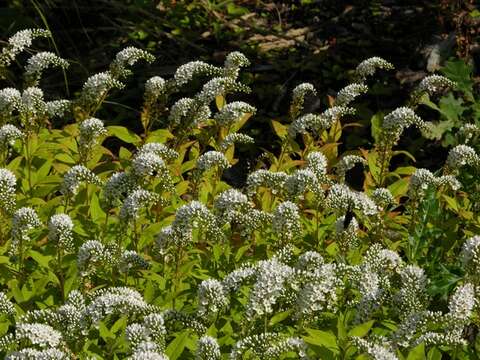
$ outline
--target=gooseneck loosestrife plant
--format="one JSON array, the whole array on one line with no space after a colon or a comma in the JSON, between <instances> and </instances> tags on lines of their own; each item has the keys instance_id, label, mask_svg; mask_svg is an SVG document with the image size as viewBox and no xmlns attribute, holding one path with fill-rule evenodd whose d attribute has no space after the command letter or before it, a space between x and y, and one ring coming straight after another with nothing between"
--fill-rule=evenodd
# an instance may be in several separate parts
<instances>
[{"instance_id":1,"label":"gooseneck loosestrife plant","mask_svg":"<svg viewBox=\"0 0 480 360\"><path fill-rule=\"evenodd\" d=\"M385 116L376 119L373 147L342 154L338 152L343 129L356 117L356 100L368 92L377 71L391 71L394 65L376 56L361 63L353 73L352 82L339 91L328 107L311 114L305 110L306 98L320 96L312 84L306 83L294 87L290 110L284 121L271 121L279 140L280 153L259 157L243 186L232 188L221 175L239 161L234 150L240 144L254 144L254 139L239 131L257 110L241 100L227 102L231 94L249 93L250 88L242 83L241 70L250 63L239 51L228 54L222 67L195 60L179 67L171 78L151 77L144 86L144 103L139 105L143 133L138 135L123 126L111 126L102 105L113 92L123 89L135 63L156 61L150 53L130 46L118 53L106 71L90 76L75 99L52 99L40 89L44 69L67 68L69 62L49 52L37 52L26 62L20 88L0 89L0 352L5 359L294 359L457 359L477 359L480 285L480 207L461 189L470 176L479 176L480 156L475 139L480 132L474 123L463 125L442 169L393 168L392 157L407 153L397 147L404 132L410 125L427 134L432 124L419 116L422 102L455 88L455 83L440 75L428 76L419 83L406 106L385 110ZM47 30L23 30L10 38L0 54L1 74L37 37L49 37ZM360 190L349 185L349 172L360 165L366 175ZM102 144L107 137L117 137L121 149L115 154ZM67 125L55 129L58 117Z\"/></svg>"}]
</instances>

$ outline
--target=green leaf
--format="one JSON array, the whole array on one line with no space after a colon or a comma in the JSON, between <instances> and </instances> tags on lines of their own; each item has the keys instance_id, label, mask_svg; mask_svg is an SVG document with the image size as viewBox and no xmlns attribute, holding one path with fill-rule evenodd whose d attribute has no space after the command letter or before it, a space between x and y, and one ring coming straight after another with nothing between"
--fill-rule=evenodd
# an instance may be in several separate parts
<instances>
[{"instance_id":1,"label":"green leaf","mask_svg":"<svg viewBox=\"0 0 480 360\"><path fill-rule=\"evenodd\" d=\"M225 106L226 102L225 98L221 95L218 95L217 97L216 95L215 102L218 110L220 110Z\"/></svg>"},{"instance_id":2,"label":"green leaf","mask_svg":"<svg viewBox=\"0 0 480 360\"><path fill-rule=\"evenodd\" d=\"M337 342L337 338L333 333L315 329L307 329L306 330L309 336L304 336L303 338L306 343L314 345L326 347L326 348L335 353L339 353L340 351Z\"/></svg>"},{"instance_id":3,"label":"green leaf","mask_svg":"<svg viewBox=\"0 0 480 360\"><path fill-rule=\"evenodd\" d=\"M63 153L55 155L55 159L68 164L76 164L76 161L71 156L66 153Z\"/></svg>"},{"instance_id":4,"label":"green leaf","mask_svg":"<svg viewBox=\"0 0 480 360\"><path fill-rule=\"evenodd\" d=\"M47 256L40 253L36 251L32 250L31 249L28 253L39 265L45 268L48 268L49 266L49 262L54 258L51 256Z\"/></svg>"},{"instance_id":5,"label":"green leaf","mask_svg":"<svg viewBox=\"0 0 480 360\"><path fill-rule=\"evenodd\" d=\"M155 142L165 143L166 141L175 137L171 132L165 129L159 129L150 133L145 141L146 143Z\"/></svg>"},{"instance_id":6,"label":"green leaf","mask_svg":"<svg viewBox=\"0 0 480 360\"><path fill-rule=\"evenodd\" d=\"M406 360L424 360L425 358L425 347L424 343L422 343L420 344L410 351Z\"/></svg>"},{"instance_id":7,"label":"green leaf","mask_svg":"<svg viewBox=\"0 0 480 360\"><path fill-rule=\"evenodd\" d=\"M348 332L348 335L351 336L363 337L368 334L375 321L376 320L370 320L370 321L360 324L356 326Z\"/></svg>"},{"instance_id":8,"label":"green leaf","mask_svg":"<svg viewBox=\"0 0 480 360\"><path fill-rule=\"evenodd\" d=\"M381 126L383 117L383 113L378 113L371 117L371 134L376 143L379 141L381 132Z\"/></svg>"},{"instance_id":9,"label":"green leaf","mask_svg":"<svg viewBox=\"0 0 480 360\"><path fill-rule=\"evenodd\" d=\"M428 352L427 357L427 359L430 360L441 360L442 358L442 353L435 347L434 347Z\"/></svg>"},{"instance_id":10,"label":"green leaf","mask_svg":"<svg viewBox=\"0 0 480 360\"><path fill-rule=\"evenodd\" d=\"M446 63L445 67L441 69L442 73L451 80L456 82L457 86L459 90L463 91L469 100L473 100L473 85L474 83L471 76L473 71L473 66L466 64L462 59L454 59L456 60L451 60Z\"/></svg>"},{"instance_id":11,"label":"green leaf","mask_svg":"<svg viewBox=\"0 0 480 360\"><path fill-rule=\"evenodd\" d=\"M178 335L177 336L168 346L165 352L166 354L170 360L174 360L178 359L183 352L187 342L188 338L188 331L184 331Z\"/></svg>"},{"instance_id":12,"label":"green leaf","mask_svg":"<svg viewBox=\"0 0 480 360\"><path fill-rule=\"evenodd\" d=\"M405 178L403 178L398 180L389 186L388 185L388 190L391 192L394 197L403 196L405 195L408 189L409 185L409 180Z\"/></svg>"},{"instance_id":13,"label":"green leaf","mask_svg":"<svg viewBox=\"0 0 480 360\"><path fill-rule=\"evenodd\" d=\"M273 120L271 120L271 123L275 133L276 133L276 135L283 139L284 138L286 137L288 133L287 126L280 123L280 122Z\"/></svg>"},{"instance_id":14,"label":"green leaf","mask_svg":"<svg viewBox=\"0 0 480 360\"><path fill-rule=\"evenodd\" d=\"M137 145L141 142L141 138L132 131L122 126L108 126L107 129L111 135L112 135L127 143L135 144Z\"/></svg>"},{"instance_id":15,"label":"green leaf","mask_svg":"<svg viewBox=\"0 0 480 360\"><path fill-rule=\"evenodd\" d=\"M270 319L269 324L271 326L281 322L286 319L290 316L293 310L291 309L286 311L280 312L276 314Z\"/></svg>"},{"instance_id":16,"label":"green leaf","mask_svg":"<svg viewBox=\"0 0 480 360\"><path fill-rule=\"evenodd\" d=\"M100 219L104 219L106 215L102 208L101 208L99 200L97 194L93 193L92 196L90 206L90 211L92 219L94 222L98 222Z\"/></svg>"}]
</instances>

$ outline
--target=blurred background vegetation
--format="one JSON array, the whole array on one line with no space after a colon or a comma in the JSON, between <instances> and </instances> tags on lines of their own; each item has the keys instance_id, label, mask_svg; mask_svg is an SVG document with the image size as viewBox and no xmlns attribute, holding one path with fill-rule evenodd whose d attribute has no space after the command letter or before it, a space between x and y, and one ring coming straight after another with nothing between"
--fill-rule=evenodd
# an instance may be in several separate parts
<instances>
[{"instance_id":1,"label":"blurred background vegetation","mask_svg":"<svg viewBox=\"0 0 480 360\"><path fill-rule=\"evenodd\" d=\"M49 28L53 34L52 43L37 48L52 48L72 63L66 75L53 71L45 76L42 86L49 98L73 97L88 76L104 70L118 51L130 45L148 50L158 58L151 66L143 65L130 80L128 88L113 95L97 116L111 124L120 123L136 131L140 126L138 113L145 80L154 75L169 77L179 65L197 59L219 64L223 62L226 53L236 50L244 52L253 64L243 74L243 82L255 84L253 94L241 97L260 110L245 131L255 137L260 148L275 151L276 144L272 143L270 119L285 121L292 88L302 82L312 82L319 91L319 99L312 99L309 110L319 110L328 106L328 98L348 83L352 71L360 61L372 56L380 56L393 63L397 71L383 74L372 83L370 93L360 101L355 119L362 127L348 128L343 150L367 146L370 141L370 120L381 109L392 109L405 103L413 86L428 73L442 72L460 84L459 91L444 97L437 108L427 105L419 112L425 119L438 121L437 135L428 144L413 132L405 137L404 144L418 159L417 167L436 167L446 154L444 147L449 145L449 131L467 121L478 121L480 114L478 95L480 68L480 8L476 0L301 0L296 1L224 0L202 0L186 1L164 0L11 0L0 4L0 25L2 42L18 30L33 27ZM11 66L12 75L1 86L11 86L18 67Z\"/></svg>"}]
</instances>

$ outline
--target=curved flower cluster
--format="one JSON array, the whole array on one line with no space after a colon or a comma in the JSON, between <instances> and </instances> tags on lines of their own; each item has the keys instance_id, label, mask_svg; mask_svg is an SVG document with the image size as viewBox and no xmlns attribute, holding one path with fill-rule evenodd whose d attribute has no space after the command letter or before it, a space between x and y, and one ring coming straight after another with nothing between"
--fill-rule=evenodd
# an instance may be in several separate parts
<instances>
[{"instance_id":1,"label":"curved flower cluster","mask_svg":"<svg viewBox=\"0 0 480 360\"><path fill-rule=\"evenodd\" d=\"M208 209L205 205L197 201L193 201L188 204L184 205L177 210L174 221L171 226L172 234L179 237L178 240L180 245L189 243L192 238L192 230L196 228L202 229L215 241L221 240L223 238L223 234L218 227L216 218Z\"/></svg>"},{"instance_id":2,"label":"curved flower cluster","mask_svg":"<svg viewBox=\"0 0 480 360\"><path fill-rule=\"evenodd\" d=\"M413 314L425 310L425 306L427 305L427 298L426 289L428 281L423 269L413 265L408 265L399 271L401 287L395 296L394 300L398 310L403 318L407 317Z\"/></svg>"},{"instance_id":3,"label":"curved flower cluster","mask_svg":"<svg viewBox=\"0 0 480 360\"><path fill-rule=\"evenodd\" d=\"M28 87L23 91L21 101L22 99L19 109L21 121L24 127L30 128L38 126L43 119L47 112L47 106L44 100L44 95L42 90L36 87Z\"/></svg>"},{"instance_id":4,"label":"curved flower cluster","mask_svg":"<svg viewBox=\"0 0 480 360\"><path fill-rule=\"evenodd\" d=\"M202 61L193 61L178 67L174 75L174 79L176 87L181 87L191 81L195 77L193 76L202 75L213 76L220 75L220 69L212 65L206 63Z\"/></svg>"},{"instance_id":5,"label":"curved flower cluster","mask_svg":"<svg viewBox=\"0 0 480 360\"><path fill-rule=\"evenodd\" d=\"M109 208L113 207L124 200L129 194L138 188L135 177L129 173L125 172L118 172L113 174L106 182L103 188L103 199Z\"/></svg>"},{"instance_id":6,"label":"curved flower cluster","mask_svg":"<svg viewBox=\"0 0 480 360\"><path fill-rule=\"evenodd\" d=\"M379 208L384 209L390 205L395 203L395 200L393 196L390 191L386 188L378 188L373 191L373 192L371 196L372 199Z\"/></svg>"},{"instance_id":7,"label":"curved flower cluster","mask_svg":"<svg viewBox=\"0 0 480 360\"><path fill-rule=\"evenodd\" d=\"M250 296L246 305L246 317L261 316L266 314L270 314L274 311L274 306L279 298L286 294L287 290L287 285L292 279L295 273L294 269L282 263L275 258L271 258L273 259L261 261L256 265L255 272L255 282L250 292Z\"/></svg>"},{"instance_id":8,"label":"curved flower cluster","mask_svg":"<svg viewBox=\"0 0 480 360\"><path fill-rule=\"evenodd\" d=\"M16 326L16 340L19 341L26 340L33 345L37 345L41 347L50 347L55 348L59 346L62 340L62 334L48 325L37 323L21 323Z\"/></svg>"},{"instance_id":9,"label":"curved flower cluster","mask_svg":"<svg viewBox=\"0 0 480 360\"><path fill-rule=\"evenodd\" d=\"M297 205L294 202L287 201L280 204L275 210L273 216L272 225L272 229L277 235L281 239L282 243L288 242L301 233L300 216Z\"/></svg>"},{"instance_id":10,"label":"curved flower cluster","mask_svg":"<svg viewBox=\"0 0 480 360\"><path fill-rule=\"evenodd\" d=\"M160 157L165 161L170 161L176 159L179 155L176 151L169 148L165 145L160 143L154 142L150 143L148 143L142 146L139 150L139 154L144 153L153 153Z\"/></svg>"},{"instance_id":11,"label":"curved flower cluster","mask_svg":"<svg viewBox=\"0 0 480 360\"><path fill-rule=\"evenodd\" d=\"M460 182L452 175L446 175L437 177L430 172L429 170L420 168L415 170L414 174L410 177L409 192L409 196L414 198L421 199L424 197L427 190L430 186L437 187L442 186L446 186L454 190L458 190L461 186Z\"/></svg>"},{"instance_id":12,"label":"curved flower cluster","mask_svg":"<svg viewBox=\"0 0 480 360\"><path fill-rule=\"evenodd\" d=\"M104 123L100 120L96 118L90 118L81 122L79 126L80 135L79 142L80 149L86 153L90 152L93 147L98 143L98 139L102 136L106 135L107 131L104 126Z\"/></svg>"},{"instance_id":13,"label":"curved flower cluster","mask_svg":"<svg viewBox=\"0 0 480 360\"><path fill-rule=\"evenodd\" d=\"M233 133L228 135L227 135L224 140L220 143L219 147L220 151L225 152L231 146L235 144L253 144L255 140L251 137L247 135L239 133Z\"/></svg>"},{"instance_id":14,"label":"curved flower cluster","mask_svg":"<svg viewBox=\"0 0 480 360\"><path fill-rule=\"evenodd\" d=\"M240 214L248 211L252 207L246 195L235 189L226 190L219 194L214 203L215 210L217 210L220 218L230 221Z\"/></svg>"},{"instance_id":15,"label":"curved flower cluster","mask_svg":"<svg viewBox=\"0 0 480 360\"><path fill-rule=\"evenodd\" d=\"M358 235L359 225L356 219L353 217L349 223L350 224L345 224L345 216L340 216L337 220L335 224L336 232L336 242L341 252L345 254L351 249L359 245L359 239Z\"/></svg>"},{"instance_id":16,"label":"curved flower cluster","mask_svg":"<svg viewBox=\"0 0 480 360\"><path fill-rule=\"evenodd\" d=\"M477 138L480 133L480 129L477 125L473 124L464 124L466 125L462 125L462 126L457 133L457 138L463 139L463 142L466 144L470 143L473 140Z\"/></svg>"},{"instance_id":17,"label":"curved flower cluster","mask_svg":"<svg viewBox=\"0 0 480 360\"><path fill-rule=\"evenodd\" d=\"M16 202L16 193L15 195L16 182L17 180L15 176L10 170L6 169L0 168L0 209L7 213L11 213L14 210Z\"/></svg>"},{"instance_id":18,"label":"curved flower cluster","mask_svg":"<svg viewBox=\"0 0 480 360\"><path fill-rule=\"evenodd\" d=\"M197 94L195 98L200 104L207 105L211 103L218 96L224 96L228 93L235 92L242 92L249 93L251 88L238 82L234 78L230 77L215 77L206 83L203 87L201 91Z\"/></svg>"},{"instance_id":19,"label":"curved flower cluster","mask_svg":"<svg viewBox=\"0 0 480 360\"><path fill-rule=\"evenodd\" d=\"M107 316L113 314L128 314L132 316L136 314L141 315L146 313L149 311L150 307L144 300L140 293L135 290L125 287L114 287L96 290L93 294L95 297L85 310L85 315L89 317L94 325L96 324Z\"/></svg>"},{"instance_id":20,"label":"curved flower cluster","mask_svg":"<svg viewBox=\"0 0 480 360\"><path fill-rule=\"evenodd\" d=\"M112 258L110 254L103 244L98 241L94 240L89 240L82 244L78 251L77 256L77 268L81 276L85 277L90 275L96 273L98 267L99 268L104 267L112 262Z\"/></svg>"},{"instance_id":21,"label":"curved flower cluster","mask_svg":"<svg viewBox=\"0 0 480 360\"><path fill-rule=\"evenodd\" d=\"M9 121L12 114L14 110L18 110L20 107L22 102L21 93L17 89L11 88L5 88L0 90L0 118L4 124Z\"/></svg>"},{"instance_id":22,"label":"curved flower cluster","mask_svg":"<svg viewBox=\"0 0 480 360\"><path fill-rule=\"evenodd\" d=\"M300 169L295 171L292 175L288 176L285 182L285 189L290 199L294 199L298 197L302 200L304 197L304 193L308 191L313 192L317 201L323 199L323 192L319 184L317 177L313 171L309 169Z\"/></svg>"},{"instance_id":23,"label":"curved flower cluster","mask_svg":"<svg viewBox=\"0 0 480 360\"><path fill-rule=\"evenodd\" d=\"M47 69L51 67L59 67L65 70L69 65L69 63L55 54L51 52L39 52L28 59L27 64L25 68L25 77L30 85L37 85L40 79L43 72Z\"/></svg>"},{"instance_id":24,"label":"curved flower cluster","mask_svg":"<svg viewBox=\"0 0 480 360\"><path fill-rule=\"evenodd\" d=\"M136 252L132 250L125 250L122 254L119 260L118 266L120 273L129 273L138 270L145 270L149 268L150 264L140 255Z\"/></svg>"},{"instance_id":25,"label":"curved flower cluster","mask_svg":"<svg viewBox=\"0 0 480 360\"><path fill-rule=\"evenodd\" d=\"M355 113L355 109L345 106L334 106L329 108L322 113L318 115L314 114L309 114L303 115L295 119L290 125L288 129L289 135L294 138L297 134L304 134L311 131L318 135L320 132L329 128L338 120L344 116Z\"/></svg>"},{"instance_id":26,"label":"curved flower cluster","mask_svg":"<svg viewBox=\"0 0 480 360\"><path fill-rule=\"evenodd\" d=\"M46 111L47 115L51 118L56 117L61 117L65 115L71 108L72 101L63 99L61 100L55 100L46 102Z\"/></svg>"},{"instance_id":27,"label":"curved flower cluster","mask_svg":"<svg viewBox=\"0 0 480 360\"><path fill-rule=\"evenodd\" d=\"M427 93L431 96L443 90L452 88L456 85L454 82L443 76L439 75L431 75L426 77L421 81L416 90L417 93Z\"/></svg>"},{"instance_id":28,"label":"curved flower cluster","mask_svg":"<svg viewBox=\"0 0 480 360\"><path fill-rule=\"evenodd\" d=\"M83 182L90 183L88 184L102 185L101 180L91 171L83 165L76 165L67 171L64 177L61 190L63 194L71 196L77 195L80 184Z\"/></svg>"},{"instance_id":29,"label":"curved flower cluster","mask_svg":"<svg viewBox=\"0 0 480 360\"><path fill-rule=\"evenodd\" d=\"M314 319L324 311L335 312L337 306L338 294L338 290L343 284L342 280L339 276L338 270L336 264L324 264L320 255L316 253L311 252L303 255L298 261L296 267L299 271L301 280L299 285L299 289L295 304L295 313L294 318L297 319L309 320Z\"/></svg>"},{"instance_id":30,"label":"curved flower cluster","mask_svg":"<svg viewBox=\"0 0 480 360\"><path fill-rule=\"evenodd\" d=\"M473 148L467 145L457 145L449 151L446 163L449 169L457 170L463 166L471 166L480 167L480 157Z\"/></svg>"},{"instance_id":31,"label":"curved flower cluster","mask_svg":"<svg viewBox=\"0 0 480 360\"><path fill-rule=\"evenodd\" d=\"M250 65L250 61L248 59L242 52L235 51L228 54L224 62L224 76L230 77L236 79L238 76L240 68L245 67Z\"/></svg>"},{"instance_id":32,"label":"curved flower cluster","mask_svg":"<svg viewBox=\"0 0 480 360\"><path fill-rule=\"evenodd\" d=\"M153 62L155 59L155 57L146 51L130 46L118 52L114 60L110 66L110 71L115 78L120 78L125 77L131 74L131 70L127 69L127 66L133 66L137 61L144 60L149 63Z\"/></svg>"},{"instance_id":33,"label":"curved flower cluster","mask_svg":"<svg viewBox=\"0 0 480 360\"><path fill-rule=\"evenodd\" d=\"M326 200L326 207L344 213L349 210L353 210L355 209L361 211L365 215L369 216L377 213L378 209L374 202L366 195L364 193L351 190L348 186L341 184L334 184L329 190Z\"/></svg>"},{"instance_id":34,"label":"curved flower cluster","mask_svg":"<svg viewBox=\"0 0 480 360\"><path fill-rule=\"evenodd\" d=\"M152 152L139 152L135 157L132 162L132 171L133 175L139 179L143 179L149 176L160 176L168 172L165 163L161 157Z\"/></svg>"},{"instance_id":35,"label":"curved flower cluster","mask_svg":"<svg viewBox=\"0 0 480 360\"><path fill-rule=\"evenodd\" d=\"M197 160L197 168L202 172L203 172L215 167L221 170L227 169L230 165L227 159L223 153L216 151L208 151L200 156Z\"/></svg>"},{"instance_id":36,"label":"curved flower cluster","mask_svg":"<svg viewBox=\"0 0 480 360\"><path fill-rule=\"evenodd\" d=\"M159 195L155 193L143 189L135 190L128 195L124 201L119 213L119 217L123 220L128 222L136 219L139 215L140 210L149 206L159 201Z\"/></svg>"},{"instance_id":37,"label":"curved flower cluster","mask_svg":"<svg viewBox=\"0 0 480 360\"><path fill-rule=\"evenodd\" d=\"M320 183L328 183L327 173L328 163L327 158L320 152L315 151L308 154L306 158L307 164L307 168L311 170L315 174L317 178Z\"/></svg>"},{"instance_id":38,"label":"curved flower cluster","mask_svg":"<svg viewBox=\"0 0 480 360\"><path fill-rule=\"evenodd\" d=\"M352 341L357 348L369 355L372 360L398 360L398 358L392 350L384 346L370 342L366 340L359 337L352 337Z\"/></svg>"},{"instance_id":39,"label":"curved flower cluster","mask_svg":"<svg viewBox=\"0 0 480 360\"><path fill-rule=\"evenodd\" d=\"M337 174L339 178L339 183L344 183L346 173L350 170L357 164L367 165L367 161L363 158L359 156L355 155L346 155L338 162L336 167L337 169Z\"/></svg>"},{"instance_id":40,"label":"curved flower cluster","mask_svg":"<svg viewBox=\"0 0 480 360\"><path fill-rule=\"evenodd\" d=\"M315 88L312 84L308 83L303 83L298 85L293 89L292 94L292 102L290 108L290 112L293 117L297 117L302 111L304 107L305 98L307 95L316 96L317 92Z\"/></svg>"},{"instance_id":41,"label":"curved flower cluster","mask_svg":"<svg viewBox=\"0 0 480 360\"><path fill-rule=\"evenodd\" d=\"M353 83L348 85L339 91L336 98L335 103L336 106L347 106L359 96L368 92L368 88L365 84L361 83Z\"/></svg>"},{"instance_id":42,"label":"curved flower cluster","mask_svg":"<svg viewBox=\"0 0 480 360\"><path fill-rule=\"evenodd\" d=\"M223 285L220 281L213 279L209 279L202 281L198 288L198 312L200 316L208 314L216 314L224 308L228 306L229 302L226 292Z\"/></svg>"},{"instance_id":43,"label":"curved flower cluster","mask_svg":"<svg viewBox=\"0 0 480 360\"><path fill-rule=\"evenodd\" d=\"M162 77L158 76L154 76L147 80L145 84L145 92L144 97L147 103L148 102L152 102L165 93L166 89L166 82Z\"/></svg>"},{"instance_id":44,"label":"curved flower cluster","mask_svg":"<svg viewBox=\"0 0 480 360\"><path fill-rule=\"evenodd\" d=\"M385 116L383 121L382 128L384 132L384 141L392 145L396 144L404 130L412 125L414 125L421 130L428 130L427 124L411 109L407 107L400 107Z\"/></svg>"},{"instance_id":45,"label":"curved flower cluster","mask_svg":"<svg viewBox=\"0 0 480 360\"><path fill-rule=\"evenodd\" d=\"M195 354L195 360L221 360L221 354L220 347L216 339L210 336L205 335L200 338L197 342L197 348Z\"/></svg>"},{"instance_id":46,"label":"curved flower cluster","mask_svg":"<svg viewBox=\"0 0 480 360\"><path fill-rule=\"evenodd\" d=\"M48 30L40 29L26 29L17 32L12 36L8 39L8 45L2 49L0 56L0 67L6 67L13 61L17 55L32 44L33 39L40 37L48 37L52 35Z\"/></svg>"},{"instance_id":47,"label":"curved flower cluster","mask_svg":"<svg viewBox=\"0 0 480 360\"><path fill-rule=\"evenodd\" d=\"M0 314L2 315L13 316L17 313L16 312L15 308L12 302L10 302L6 295L2 292L0 290Z\"/></svg>"},{"instance_id":48,"label":"curved flower cluster","mask_svg":"<svg viewBox=\"0 0 480 360\"><path fill-rule=\"evenodd\" d=\"M19 251L18 247L21 242L28 242L29 240L28 232L34 228L40 226L41 222L36 213L32 208L26 207L22 207L15 212L13 216L12 223L12 228L11 232L12 236L11 249L11 253L15 254Z\"/></svg>"},{"instance_id":49,"label":"curved flower cluster","mask_svg":"<svg viewBox=\"0 0 480 360\"><path fill-rule=\"evenodd\" d=\"M122 89L124 86L124 84L112 76L111 72L102 72L94 75L90 76L84 84L82 90L80 97L80 100L83 106L87 108L93 106L102 101L109 91L115 88Z\"/></svg>"},{"instance_id":50,"label":"curved flower cluster","mask_svg":"<svg viewBox=\"0 0 480 360\"><path fill-rule=\"evenodd\" d=\"M247 114L255 114L256 108L244 102L240 101L237 101L226 104L214 117L215 121L220 125L228 128L235 122L239 120Z\"/></svg>"},{"instance_id":51,"label":"curved flower cluster","mask_svg":"<svg viewBox=\"0 0 480 360\"><path fill-rule=\"evenodd\" d=\"M385 60L379 57L372 57L365 60L360 63L357 67L355 71L356 75L361 82L364 82L368 76L374 75L377 69L390 70L394 69L393 65Z\"/></svg>"},{"instance_id":52,"label":"curved flower cluster","mask_svg":"<svg viewBox=\"0 0 480 360\"><path fill-rule=\"evenodd\" d=\"M13 125L7 124L0 127L0 152L8 153L9 147L13 146L16 140L19 139L23 138L23 133L16 127Z\"/></svg>"},{"instance_id":53,"label":"curved flower cluster","mask_svg":"<svg viewBox=\"0 0 480 360\"><path fill-rule=\"evenodd\" d=\"M64 214L56 214L49 219L48 226L49 231L48 236L49 240L56 244L61 249L68 251L73 249L73 229L74 225L71 219L68 215Z\"/></svg>"},{"instance_id":54,"label":"curved flower cluster","mask_svg":"<svg viewBox=\"0 0 480 360\"><path fill-rule=\"evenodd\" d=\"M186 128L195 126L202 122L207 120L211 116L211 112L209 106L202 104L198 104L195 99L189 98L181 98L172 106L170 112L168 120L171 126L177 126L182 125L182 127Z\"/></svg>"},{"instance_id":55,"label":"curved flower cluster","mask_svg":"<svg viewBox=\"0 0 480 360\"><path fill-rule=\"evenodd\" d=\"M461 255L461 260L464 267L467 272L473 279L477 278L480 274L480 236L473 236L466 241L463 245Z\"/></svg>"},{"instance_id":56,"label":"curved flower cluster","mask_svg":"<svg viewBox=\"0 0 480 360\"><path fill-rule=\"evenodd\" d=\"M261 186L264 187L269 188L273 194L277 194L282 192L284 188L288 175L283 172L272 172L264 169L260 169L253 172L248 175L247 182L247 192L250 196L256 193L257 188Z\"/></svg>"}]
</instances>

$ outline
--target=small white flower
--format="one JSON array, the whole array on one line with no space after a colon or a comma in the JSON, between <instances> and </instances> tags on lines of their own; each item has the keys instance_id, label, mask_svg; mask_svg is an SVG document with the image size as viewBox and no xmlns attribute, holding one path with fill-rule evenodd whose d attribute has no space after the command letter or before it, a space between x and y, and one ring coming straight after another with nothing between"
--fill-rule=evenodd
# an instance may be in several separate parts
<instances>
[{"instance_id":1,"label":"small white flower","mask_svg":"<svg viewBox=\"0 0 480 360\"><path fill-rule=\"evenodd\" d=\"M25 77L30 83L34 85L38 84L38 82L43 72L47 69L51 67L59 67L65 69L69 66L68 62L55 54L51 52L39 52L28 59L27 64L25 68Z\"/></svg>"},{"instance_id":2,"label":"small white flower","mask_svg":"<svg viewBox=\"0 0 480 360\"><path fill-rule=\"evenodd\" d=\"M214 167L222 170L231 167L227 159L223 153L216 151L208 151L200 156L197 161L197 168L202 172L206 171Z\"/></svg>"},{"instance_id":3,"label":"small white flower","mask_svg":"<svg viewBox=\"0 0 480 360\"><path fill-rule=\"evenodd\" d=\"M56 214L49 219L48 226L49 231L48 236L49 240L53 242L63 249L67 250L71 250L73 247L73 229L74 225L71 219L68 215L64 214Z\"/></svg>"},{"instance_id":4,"label":"small white flower","mask_svg":"<svg viewBox=\"0 0 480 360\"><path fill-rule=\"evenodd\" d=\"M61 190L63 194L73 196L77 194L79 187L82 182L98 185L102 185L101 180L91 171L83 165L76 165L67 171L64 177Z\"/></svg>"},{"instance_id":5,"label":"small white flower","mask_svg":"<svg viewBox=\"0 0 480 360\"><path fill-rule=\"evenodd\" d=\"M16 197L15 193L16 189L16 182L17 180L15 176L10 170L6 169L0 168L0 209L8 213L12 212L15 206L16 202Z\"/></svg>"},{"instance_id":6,"label":"small white flower","mask_svg":"<svg viewBox=\"0 0 480 360\"><path fill-rule=\"evenodd\" d=\"M371 76L375 73L377 69L391 70L395 68L393 65L385 60L379 57L372 57L361 62L357 67L355 71L358 78L362 82L366 80L367 76Z\"/></svg>"}]
</instances>

